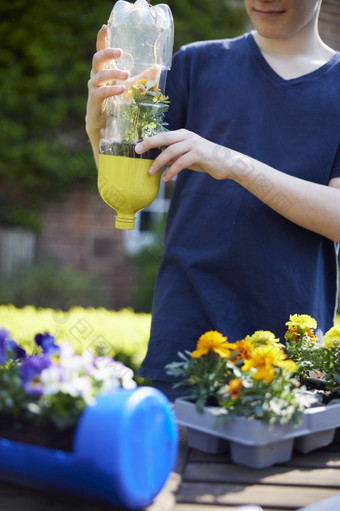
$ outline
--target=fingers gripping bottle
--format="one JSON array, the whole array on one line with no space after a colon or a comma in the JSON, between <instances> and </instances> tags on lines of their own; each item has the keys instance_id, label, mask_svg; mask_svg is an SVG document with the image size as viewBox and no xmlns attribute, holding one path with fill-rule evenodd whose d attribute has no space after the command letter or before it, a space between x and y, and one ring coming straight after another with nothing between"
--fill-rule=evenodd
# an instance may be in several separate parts
<instances>
[{"instance_id":1,"label":"fingers gripping bottle","mask_svg":"<svg viewBox=\"0 0 340 511\"><path fill-rule=\"evenodd\" d=\"M123 83L128 90L122 95L113 97L106 103L107 117L104 138L100 140L98 178L98 189L103 200L117 212L115 227L121 229L133 229L135 225L135 213L152 203L159 191L160 173L150 177L148 170L152 162L161 150L157 148L142 155L135 154L135 145L142 140L165 130L163 117L169 106L169 100L164 94L167 73L171 65L174 33L172 13L166 3L152 6L145 0L136 0L134 4L123 0L118 0L111 13L108 23L107 46L113 48L119 48L123 50L122 58L111 62L112 67L129 71L129 79Z\"/></svg>"}]
</instances>

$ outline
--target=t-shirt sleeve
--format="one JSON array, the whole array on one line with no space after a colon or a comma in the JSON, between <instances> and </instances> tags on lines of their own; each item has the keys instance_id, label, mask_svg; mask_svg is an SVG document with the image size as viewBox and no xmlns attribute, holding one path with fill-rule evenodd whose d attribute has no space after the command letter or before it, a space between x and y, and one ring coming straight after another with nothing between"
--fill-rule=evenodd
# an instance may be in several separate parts
<instances>
[{"instance_id":1,"label":"t-shirt sleeve","mask_svg":"<svg viewBox=\"0 0 340 511\"><path fill-rule=\"evenodd\" d=\"M167 129L172 130L180 129L185 127L187 110L188 93L189 89L187 77L188 75L188 70L185 61L185 51L181 50L174 55L171 69L168 74L166 89L166 95L169 97L170 103L169 109L165 116L165 122L168 123Z\"/></svg>"}]
</instances>

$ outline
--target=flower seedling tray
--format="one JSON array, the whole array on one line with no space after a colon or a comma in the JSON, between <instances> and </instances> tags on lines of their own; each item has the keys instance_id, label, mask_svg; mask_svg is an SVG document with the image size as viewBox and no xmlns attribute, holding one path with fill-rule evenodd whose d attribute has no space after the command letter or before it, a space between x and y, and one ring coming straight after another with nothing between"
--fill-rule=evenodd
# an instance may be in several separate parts
<instances>
[{"instance_id":1,"label":"flower seedling tray","mask_svg":"<svg viewBox=\"0 0 340 511\"><path fill-rule=\"evenodd\" d=\"M302 416L299 424L290 423L282 425L268 425L259 420L253 420L242 417L235 417L216 428L217 413L218 407L205 407L202 413L197 411L195 404L184 398L178 398L175 403L175 413L179 424L187 427L189 446L206 452L215 453L226 451L229 447L231 458L235 463L259 469L287 461L291 458L293 449L294 448L306 453L333 442L336 426L340 424L340 404L336 404L308 409Z\"/></svg>"},{"instance_id":2,"label":"flower seedling tray","mask_svg":"<svg viewBox=\"0 0 340 511\"><path fill-rule=\"evenodd\" d=\"M309 431L308 435L298 437L295 441L294 448L297 450L306 454L311 451L328 445L334 441L336 432L336 428L340 425L340 407L339 400L335 400L330 402L327 406L313 407L305 411L304 415L306 418Z\"/></svg>"},{"instance_id":3,"label":"flower seedling tray","mask_svg":"<svg viewBox=\"0 0 340 511\"><path fill-rule=\"evenodd\" d=\"M42 447L0 438L0 479L17 484L21 484L37 488L57 490L75 494L131 509L138 509L150 505L165 483L176 461L178 440L176 423L167 398L160 392L149 387L141 387L132 390L120 389L99 397L95 405L86 407L77 425L71 452Z\"/></svg>"}]
</instances>

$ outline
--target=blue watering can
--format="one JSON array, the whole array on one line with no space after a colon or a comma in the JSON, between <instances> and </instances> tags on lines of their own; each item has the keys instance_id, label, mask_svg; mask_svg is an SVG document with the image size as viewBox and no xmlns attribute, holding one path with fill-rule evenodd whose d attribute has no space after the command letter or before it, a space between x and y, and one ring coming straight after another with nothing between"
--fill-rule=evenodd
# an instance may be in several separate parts
<instances>
[{"instance_id":1,"label":"blue watering can","mask_svg":"<svg viewBox=\"0 0 340 511\"><path fill-rule=\"evenodd\" d=\"M130 509L138 509L150 505L165 483L176 462L178 442L178 436L175 419L168 400L161 392L150 387L140 387L132 390L119 389L109 394L98 397L96 404L85 409L78 423L75 433L72 452L68 452L12 441L0 438L0 478L11 483L27 485L36 488L59 490L103 501Z\"/></svg>"}]
</instances>

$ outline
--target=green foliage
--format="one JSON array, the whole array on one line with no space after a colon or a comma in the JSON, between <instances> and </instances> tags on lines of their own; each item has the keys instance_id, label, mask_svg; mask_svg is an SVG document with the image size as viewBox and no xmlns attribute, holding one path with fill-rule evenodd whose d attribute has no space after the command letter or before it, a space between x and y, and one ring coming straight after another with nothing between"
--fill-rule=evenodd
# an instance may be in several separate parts
<instances>
[{"instance_id":1,"label":"green foliage","mask_svg":"<svg viewBox=\"0 0 340 511\"><path fill-rule=\"evenodd\" d=\"M1 115L0 134L0 150L1 154L0 171L1 188L0 193L0 223L6 225L19 225L35 229L39 229L39 211L47 201L69 191L71 187L82 181L95 187L96 173L91 151L84 128L84 122L87 94L87 87L97 31L108 18L114 2L110 0L85 0L74 2L66 0L29 0L3 0L0 4L0 36L2 43L0 49L0 67L1 71L0 94ZM198 39L224 37L242 32L244 14L223 0L170 0L169 4L174 14L176 31L175 46Z\"/></svg>"},{"instance_id":2,"label":"green foliage","mask_svg":"<svg viewBox=\"0 0 340 511\"><path fill-rule=\"evenodd\" d=\"M123 119L129 121L128 125L130 129L124 138L128 142L135 143L148 137L150 137L158 132L165 130L165 124L163 121L164 114L169 109L169 101L168 97L162 95L161 91L157 87L157 82L150 80L139 80L136 85L132 87L132 95L133 101L126 108L124 112Z\"/></svg>"},{"instance_id":3,"label":"green foliage","mask_svg":"<svg viewBox=\"0 0 340 511\"><path fill-rule=\"evenodd\" d=\"M283 369L281 369L271 383L263 380L254 382L254 380L250 374L242 374L242 387L238 399L231 399L226 391L226 387L220 389L220 396L219 403L221 407L219 420L216 425L216 427L226 419L229 420L236 416L242 416L253 419L260 419L264 422L270 424L274 423L285 424L290 422L299 423L301 415L306 408L316 405L317 399L312 395L307 394L304 388L297 388L292 385L291 374Z\"/></svg>"},{"instance_id":4,"label":"green foliage","mask_svg":"<svg viewBox=\"0 0 340 511\"><path fill-rule=\"evenodd\" d=\"M0 303L6 304L11 303L17 307L21 307L33 304L38 307L47 307L65 310L75 305L84 306L97 306L105 303L105 297L101 295L99 286L94 278L71 268L61 267L58 263L51 261L24 266L12 277L7 280L0 280Z\"/></svg>"},{"instance_id":5,"label":"green foliage","mask_svg":"<svg viewBox=\"0 0 340 511\"><path fill-rule=\"evenodd\" d=\"M0 392L0 410L3 411L10 409L14 418L18 417L25 401L25 395L22 386L22 382L16 366L13 362L9 362L6 366L0 364L0 379L1 383Z\"/></svg>"},{"instance_id":6,"label":"green foliage","mask_svg":"<svg viewBox=\"0 0 340 511\"><path fill-rule=\"evenodd\" d=\"M181 45L200 40L225 38L236 36L243 32L246 22L248 19L244 8L232 5L230 1L226 0L169 0L167 2L171 9L174 17L175 27L175 50L177 50Z\"/></svg>"},{"instance_id":7,"label":"green foliage","mask_svg":"<svg viewBox=\"0 0 340 511\"><path fill-rule=\"evenodd\" d=\"M3 121L0 128L0 145L1 149L0 178L2 183L0 195L0 220L2 224L19 225L35 228L38 224L36 213L48 199L68 190L71 185L82 180L94 183L95 173L90 148L83 128L86 96L86 87L95 41L96 31L111 8L111 2L68 2L64 0L45 2L38 0L4 0L0 5L1 26L0 33L2 44L0 50L0 67L2 71L0 94Z\"/></svg>"},{"instance_id":8,"label":"green foliage","mask_svg":"<svg viewBox=\"0 0 340 511\"><path fill-rule=\"evenodd\" d=\"M187 388L186 397L194 402L198 411L203 411L204 406L210 405L219 406L216 428L225 420L229 420L236 416L241 416L253 419L260 419L267 423L277 423L284 424L292 421L298 423L304 409L316 403L316 398L305 393L305 388L296 388L292 381L292 374L287 370L280 368L276 368L273 380L256 379L251 371L244 371L242 358L238 360L235 359L236 351L232 352L228 357L222 358L216 353L210 351L198 358L194 358L191 352L179 353L180 362L173 362L166 366L167 373L176 378L181 378L179 382L175 383L174 388L182 386ZM232 389L233 382L239 382L236 394Z\"/></svg>"},{"instance_id":9,"label":"green foliage","mask_svg":"<svg viewBox=\"0 0 340 511\"><path fill-rule=\"evenodd\" d=\"M285 353L287 354L287 358L295 361L297 365L297 376L303 380L309 373L312 369L318 370L321 363L320 356L322 350L315 350L314 345L304 346L299 343L288 343L285 347Z\"/></svg>"},{"instance_id":10,"label":"green foliage","mask_svg":"<svg viewBox=\"0 0 340 511\"><path fill-rule=\"evenodd\" d=\"M165 367L168 374L176 378L181 378L180 381L174 384L174 388L183 386L187 387L186 392L187 397L194 401L198 411L202 411L206 404L217 403L221 387L225 387L226 383L235 377L235 369L233 365L229 363L228 359L219 357L216 353L210 352L198 359L192 358L190 352L178 353L181 362L172 362ZM237 372L240 369L236 368Z\"/></svg>"}]
</instances>

